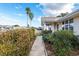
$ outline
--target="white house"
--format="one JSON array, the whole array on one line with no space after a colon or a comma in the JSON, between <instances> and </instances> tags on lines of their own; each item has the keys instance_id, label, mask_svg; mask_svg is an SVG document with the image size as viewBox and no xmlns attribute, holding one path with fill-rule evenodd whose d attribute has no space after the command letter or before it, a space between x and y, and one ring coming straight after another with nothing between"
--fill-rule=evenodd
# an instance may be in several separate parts
<instances>
[{"instance_id":1,"label":"white house","mask_svg":"<svg viewBox=\"0 0 79 59\"><path fill-rule=\"evenodd\" d=\"M72 30L73 31L75 35L79 35L79 10L78 10L76 11L75 11L71 13L66 15L67 16L61 17L42 17L41 20L41 24L44 30L47 29L45 30L50 30L51 28L52 32L59 30L66 30L64 29L68 30Z\"/></svg>"}]
</instances>

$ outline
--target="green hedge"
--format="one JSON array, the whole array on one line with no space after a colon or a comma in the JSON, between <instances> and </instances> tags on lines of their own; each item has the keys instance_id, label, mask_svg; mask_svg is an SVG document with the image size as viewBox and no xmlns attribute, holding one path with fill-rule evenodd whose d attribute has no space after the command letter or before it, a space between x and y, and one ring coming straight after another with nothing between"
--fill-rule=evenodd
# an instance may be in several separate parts
<instances>
[{"instance_id":1,"label":"green hedge","mask_svg":"<svg viewBox=\"0 0 79 59\"><path fill-rule=\"evenodd\" d=\"M12 55L16 56L14 55L18 56L20 55L21 56L28 55L31 47L32 43L31 43L35 37L34 33L34 29L14 29L16 30L12 30L5 32L0 33L0 55L3 55L6 56L8 55L11 56L9 55L14 56Z\"/></svg>"},{"instance_id":2,"label":"green hedge","mask_svg":"<svg viewBox=\"0 0 79 59\"><path fill-rule=\"evenodd\" d=\"M49 41L51 38L52 31L48 30L43 30L42 33L42 37L44 41Z\"/></svg>"},{"instance_id":3,"label":"green hedge","mask_svg":"<svg viewBox=\"0 0 79 59\"><path fill-rule=\"evenodd\" d=\"M43 33L42 36L43 34L43 39L47 41L49 41L54 44L50 44L54 46L52 47L56 50L53 51L55 54L56 55L60 56L58 55L62 56L60 55L70 55L70 53L73 49L78 48L79 44L79 42L76 40L78 40L76 36L74 35L72 31L64 30L59 30L61 31L57 31L53 33Z\"/></svg>"}]
</instances>

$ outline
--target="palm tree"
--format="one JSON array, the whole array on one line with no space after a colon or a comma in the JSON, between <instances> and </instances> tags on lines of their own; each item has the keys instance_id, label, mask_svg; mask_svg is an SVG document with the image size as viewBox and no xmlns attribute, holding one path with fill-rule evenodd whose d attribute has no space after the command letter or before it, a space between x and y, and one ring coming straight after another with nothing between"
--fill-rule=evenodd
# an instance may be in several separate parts
<instances>
[{"instance_id":1,"label":"palm tree","mask_svg":"<svg viewBox=\"0 0 79 59\"><path fill-rule=\"evenodd\" d=\"M29 14L31 11L29 7L28 6L25 10L27 15L27 28L29 26L28 22L29 16Z\"/></svg>"},{"instance_id":2,"label":"palm tree","mask_svg":"<svg viewBox=\"0 0 79 59\"><path fill-rule=\"evenodd\" d=\"M29 14L30 21L30 25L31 27L31 22L34 16L32 12Z\"/></svg>"},{"instance_id":3,"label":"palm tree","mask_svg":"<svg viewBox=\"0 0 79 59\"><path fill-rule=\"evenodd\" d=\"M28 24L28 19L30 19L30 25L31 25L31 22L34 16L29 7L26 8L25 10L27 15L27 27L29 27L29 24ZM31 38L31 34L30 31L29 32ZM30 45L29 45L29 48L30 48ZM30 40L29 40L30 43ZM29 29L29 30L31 30ZM29 50L30 50L30 49Z\"/></svg>"},{"instance_id":4,"label":"palm tree","mask_svg":"<svg viewBox=\"0 0 79 59\"><path fill-rule=\"evenodd\" d=\"M30 24L31 26L31 22L34 16L29 7L28 7L24 10L26 10L27 18L27 26L29 26L28 21L29 18L30 20Z\"/></svg>"}]
</instances>

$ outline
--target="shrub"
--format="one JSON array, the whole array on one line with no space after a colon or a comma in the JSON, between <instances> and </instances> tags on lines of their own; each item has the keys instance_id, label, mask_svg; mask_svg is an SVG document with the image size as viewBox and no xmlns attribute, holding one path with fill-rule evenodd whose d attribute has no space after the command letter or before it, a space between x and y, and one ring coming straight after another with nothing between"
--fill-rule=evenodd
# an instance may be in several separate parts
<instances>
[{"instance_id":1,"label":"shrub","mask_svg":"<svg viewBox=\"0 0 79 59\"><path fill-rule=\"evenodd\" d=\"M44 41L49 41L50 37L51 38L50 34L53 32L49 30L43 30L42 33L42 37Z\"/></svg>"},{"instance_id":2,"label":"shrub","mask_svg":"<svg viewBox=\"0 0 79 59\"><path fill-rule=\"evenodd\" d=\"M60 30L62 31L57 31L53 33L53 39L52 37L53 43L53 45L55 49L55 54L58 55L70 55L70 53L74 46L75 47L76 46L78 42L77 43L77 38L76 37L71 31L65 30Z\"/></svg>"},{"instance_id":3,"label":"shrub","mask_svg":"<svg viewBox=\"0 0 79 59\"><path fill-rule=\"evenodd\" d=\"M72 31L64 30L59 30L61 31L57 31L53 33L50 31L44 31L42 32L43 40L51 43L48 44L52 43L51 46L52 44L55 49L54 53L56 54L54 55L70 55L70 53L73 49L78 48L79 48L78 45L79 47L79 43L77 38L73 33Z\"/></svg>"},{"instance_id":4,"label":"shrub","mask_svg":"<svg viewBox=\"0 0 79 59\"><path fill-rule=\"evenodd\" d=\"M35 37L35 29L33 28L31 28L29 32L29 33L31 37L31 39L34 39Z\"/></svg>"},{"instance_id":5,"label":"shrub","mask_svg":"<svg viewBox=\"0 0 79 59\"><path fill-rule=\"evenodd\" d=\"M42 34L46 34L51 33L53 32L50 30L44 30L43 29Z\"/></svg>"},{"instance_id":6,"label":"shrub","mask_svg":"<svg viewBox=\"0 0 79 59\"><path fill-rule=\"evenodd\" d=\"M12 56L13 55L19 56L20 55L20 56L28 55L31 47L31 43L33 40L35 36L34 36L34 29L30 29L30 30L29 29L15 29L15 30L11 30L6 32L2 32L2 33L0 33L0 55L11 55ZM32 34L31 33L32 33ZM30 34L31 34L31 35Z\"/></svg>"}]
</instances>

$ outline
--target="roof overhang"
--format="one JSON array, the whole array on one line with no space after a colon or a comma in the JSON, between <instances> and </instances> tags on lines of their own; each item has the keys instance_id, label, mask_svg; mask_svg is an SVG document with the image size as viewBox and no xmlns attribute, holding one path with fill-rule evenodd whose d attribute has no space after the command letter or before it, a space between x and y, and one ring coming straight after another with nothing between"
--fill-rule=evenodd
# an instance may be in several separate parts
<instances>
[{"instance_id":1,"label":"roof overhang","mask_svg":"<svg viewBox=\"0 0 79 59\"><path fill-rule=\"evenodd\" d=\"M41 19L41 23L43 26L43 23L50 23L53 22L51 23L58 22L59 17L42 17Z\"/></svg>"},{"instance_id":2,"label":"roof overhang","mask_svg":"<svg viewBox=\"0 0 79 59\"><path fill-rule=\"evenodd\" d=\"M79 10L76 11L71 13L59 19L58 22L61 22L69 19L74 18L78 16L79 16Z\"/></svg>"},{"instance_id":3,"label":"roof overhang","mask_svg":"<svg viewBox=\"0 0 79 59\"><path fill-rule=\"evenodd\" d=\"M43 26L43 23L52 22L52 23L65 21L69 19L74 18L78 16L79 16L79 10L78 10L76 11L75 11L71 13L66 15L67 16L61 17L42 17L41 19L41 23Z\"/></svg>"}]
</instances>

